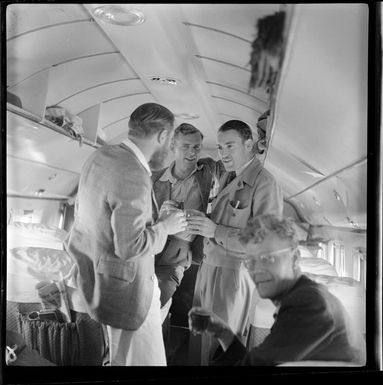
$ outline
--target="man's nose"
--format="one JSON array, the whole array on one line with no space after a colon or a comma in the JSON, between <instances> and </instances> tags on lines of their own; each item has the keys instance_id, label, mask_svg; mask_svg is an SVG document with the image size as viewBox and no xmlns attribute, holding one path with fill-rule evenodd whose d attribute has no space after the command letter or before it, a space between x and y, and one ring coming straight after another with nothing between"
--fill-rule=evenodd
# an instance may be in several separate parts
<instances>
[{"instance_id":1,"label":"man's nose","mask_svg":"<svg viewBox=\"0 0 383 385\"><path fill-rule=\"evenodd\" d=\"M264 263L257 258L258 259L252 259L246 262L246 266L249 272L252 273L261 273L265 271L266 269Z\"/></svg>"},{"instance_id":2,"label":"man's nose","mask_svg":"<svg viewBox=\"0 0 383 385\"><path fill-rule=\"evenodd\" d=\"M228 155L228 151L225 149L221 149L217 151L220 153L218 154L222 157L220 158L224 158Z\"/></svg>"}]
</instances>

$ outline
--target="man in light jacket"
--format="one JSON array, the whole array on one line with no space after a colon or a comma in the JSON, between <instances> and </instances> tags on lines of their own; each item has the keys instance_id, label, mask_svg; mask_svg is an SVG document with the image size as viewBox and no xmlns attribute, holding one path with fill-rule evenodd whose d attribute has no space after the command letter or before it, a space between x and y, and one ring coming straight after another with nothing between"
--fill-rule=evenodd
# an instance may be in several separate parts
<instances>
[{"instance_id":1,"label":"man in light jacket","mask_svg":"<svg viewBox=\"0 0 383 385\"><path fill-rule=\"evenodd\" d=\"M128 139L120 145L105 145L95 151L84 164L80 178L75 211L75 222L65 242L65 248L75 261L77 266L77 284L87 311L92 318L106 326L109 342L110 364L119 366L138 365L166 365L166 360L162 336L158 282L154 270L154 256L163 249L168 235L185 230L186 220L182 211L174 211L166 216L161 216L155 223L152 216L156 209L156 204L152 190L151 173L148 162L153 158L163 158L168 150L175 117L167 108L155 103L147 103L138 107L130 116Z\"/></svg>"},{"instance_id":2,"label":"man in light jacket","mask_svg":"<svg viewBox=\"0 0 383 385\"><path fill-rule=\"evenodd\" d=\"M210 218L197 216L188 219L188 229L193 233L204 236L204 258L197 276L195 295L199 297L201 306L214 312L226 322L236 334L245 339L247 331L248 319L254 285L243 264L245 253L244 246L238 241L238 234L246 225L249 219L258 215L269 213L281 215L283 207L283 197L282 192L274 177L265 169L255 155L256 151L251 129L246 123L238 120L229 120L218 129L217 142L218 152L226 170L219 182L220 189L216 198L212 203L212 210ZM202 343L202 364L207 364L218 345L215 341L209 340L208 336L204 336Z\"/></svg>"}]
</instances>

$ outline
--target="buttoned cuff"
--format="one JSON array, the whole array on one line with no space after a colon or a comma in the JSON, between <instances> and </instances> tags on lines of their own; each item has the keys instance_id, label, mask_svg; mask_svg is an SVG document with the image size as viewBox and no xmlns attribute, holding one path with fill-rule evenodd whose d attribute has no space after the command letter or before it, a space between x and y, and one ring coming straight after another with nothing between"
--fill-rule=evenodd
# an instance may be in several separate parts
<instances>
[{"instance_id":1,"label":"buttoned cuff","mask_svg":"<svg viewBox=\"0 0 383 385\"><path fill-rule=\"evenodd\" d=\"M227 227L222 225L217 225L214 235L214 237L217 243L226 249L227 247L226 243L228 238L228 233L229 235L230 228Z\"/></svg>"}]
</instances>

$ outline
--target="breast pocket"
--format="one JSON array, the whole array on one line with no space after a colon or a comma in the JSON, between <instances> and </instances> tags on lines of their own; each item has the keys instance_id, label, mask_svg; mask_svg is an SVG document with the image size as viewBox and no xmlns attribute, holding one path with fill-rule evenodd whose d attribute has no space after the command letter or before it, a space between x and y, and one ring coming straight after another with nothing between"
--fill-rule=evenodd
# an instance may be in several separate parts
<instances>
[{"instance_id":1,"label":"breast pocket","mask_svg":"<svg viewBox=\"0 0 383 385\"><path fill-rule=\"evenodd\" d=\"M132 282L135 277L137 268L135 263L116 259L116 260L101 258L97 266L97 273L105 275L117 279L128 282Z\"/></svg>"},{"instance_id":2,"label":"breast pocket","mask_svg":"<svg viewBox=\"0 0 383 385\"><path fill-rule=\"evenodd\" d=\"M245 227L250 216L251 210L251 206L250 204L244 207L241 207L241 203L237 204L236 202L235 206L239 206L237 208L232 206L235 205L231 202L229 202L228 209L228 213L230 220L231 225L234 227L240 228L244 228Z\"/></svg>"}]
</instances>

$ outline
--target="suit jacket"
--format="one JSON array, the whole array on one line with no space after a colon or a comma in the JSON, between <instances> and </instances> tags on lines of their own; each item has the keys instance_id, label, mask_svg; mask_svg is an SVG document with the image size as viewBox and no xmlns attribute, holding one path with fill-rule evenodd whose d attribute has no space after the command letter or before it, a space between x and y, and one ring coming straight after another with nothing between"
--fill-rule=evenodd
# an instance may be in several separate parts
<instances>
[{"instance_id":1,"label":"suit jacket","mask_svg":"<svg viewBox=\"0 0 383 385\"><path fill-rule=\"evenodd\" d=\"M161 223L153 225L152 214L152 188L150 175L131 149L118 145L106 145L95 151L85 163L80 179L75 211L75 218L73 226L64 243L66 249L78 266L77 284L88 312L91 317L100 322L118 328L132 330L138 329L146 318L152 299L155 276L154 271L154 255L161 251L166 241L166 235Z\"/></svg>"},{"instance_id":2,"label":"suit jacket","mask_svg":"<svg viewBox=\"0 0 383 385\"><path fill-rule=\"evenodd\" d=\"M283 207L283 195L281 189L272 175L265 169L256 157L250 164L250 165L230 183L224 186L229 173L225 173L220 180L220 190L212 205L211 219L217 224L217 228L215 232L214 238L204 240L204 254L207 256L205 262L212 266L228 267L234 269L239 269L241 265L241 258L245 257L245 250L238 238L239 231L246 226L248 220L258 215L270 213L271 214L282 215Z\"/></svg>"},{"instance_id":3,"label":"suit jacket","mask_svg":"<svg viewBox=\"0 0 383 385\"><path fill-rule=\"evenodd\" d=\"M210 190L212 183L212 181L214 174L218 179L224 171L224 167L221 161L216 162L211 158L202 158L197 161L197 166L203 165L203 167L195 172L195 177L197 180L200 190L201 200L204 212L206 212L208 204ZM159 180L167 168L166 168L153 172L152 177L153 185L153 189L158 206L160 208L164 201L170 199L171 189L170 181L163 181ZM201 260L203 247L203 236L197 236L193 241L191 247L193 259L198 262Z\"/></svg>"},{"instance_id":4,"label":"suit jacket","mask_svg":"<svg viewBox=\"0 0 383 385\"><path fill-rule=\"evenodd\" d=\"M214 365L235 365L269 366L291 361L336 361L351 362L363 365L365 361L365 347L363 339L351 326L349 316L340 301L328 291L324 285L314 282L306 276L302 275L292 289L281 299L280 307L270 333L260 345L248 352L236 337L226 351L214 361Z\"/></svg>"}]
</instances>

